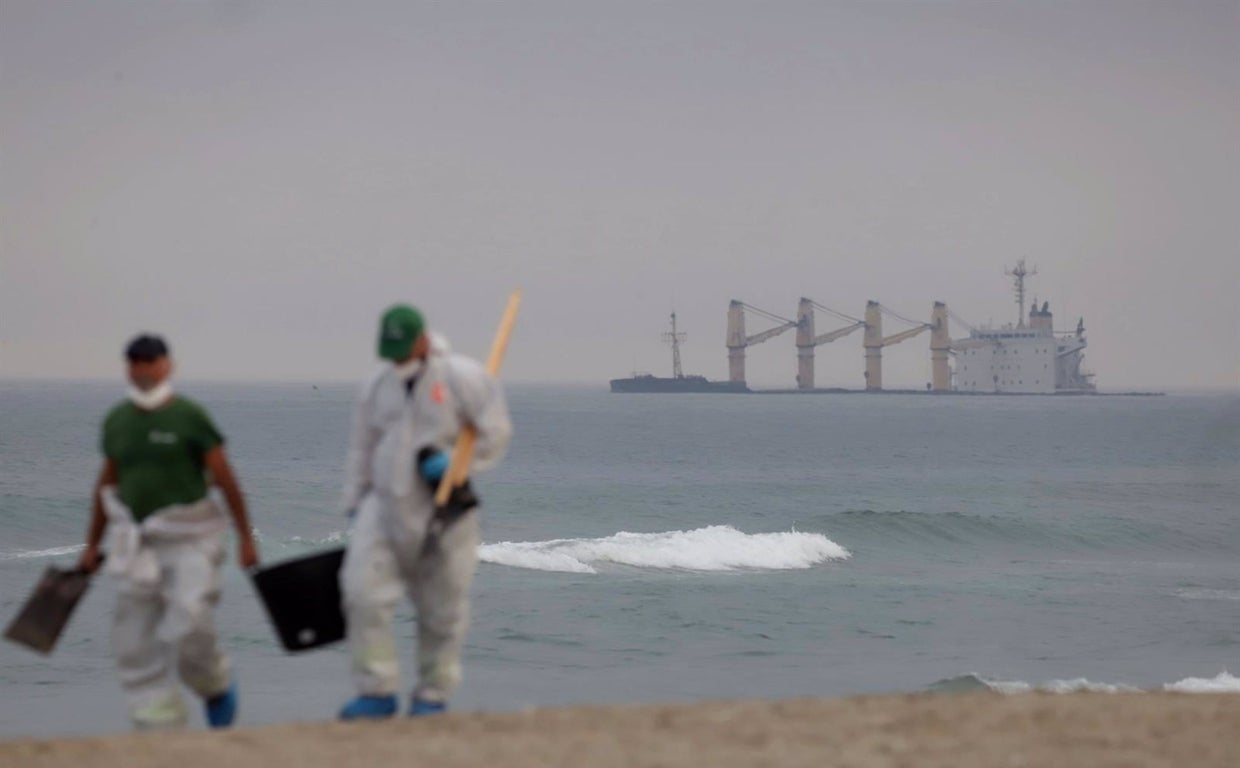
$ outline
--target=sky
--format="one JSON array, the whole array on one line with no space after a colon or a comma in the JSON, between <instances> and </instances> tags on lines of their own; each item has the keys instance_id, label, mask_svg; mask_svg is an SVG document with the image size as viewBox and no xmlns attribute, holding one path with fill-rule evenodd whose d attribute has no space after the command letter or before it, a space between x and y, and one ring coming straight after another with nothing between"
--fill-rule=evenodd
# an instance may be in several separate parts
<instances>
[{"instance_id":1,"label":"sky","mask_svg":"<svg viewBox=\"0 0 1240 768\"><path fill-rule=\"evenodd\" d=\"M673 309L688 339L682 351L686 372L726 378L725 313L732 298L790 318L801 296L858 317L869 299L922 322L937 299L973 326L1013 322L1018 313L1004 269L1022 258L1039 271L1027 286L1068 331L1084 316L1089 344L1085 359L1101 390L1240 387L1240 3L1111 1L553 2L491 3L5 0L0 6L0 378L119 377L123 343L141 330L167 336L183 379L351 382L373 370L378 315L393 302L414 302L458 350L484 359L509 291L521 287L525 299L503 374L514 381L604 382L640 370L670 376L671 354L660 338ZM750 384L793 387L797 356L791 332L748 350ZM928 333L884 350L887 387L923 387L930 374ZM818 349L819 386L863 386L860 333ZM751 315L749 333L768 327Z\"/></svg>"}]
</instances>

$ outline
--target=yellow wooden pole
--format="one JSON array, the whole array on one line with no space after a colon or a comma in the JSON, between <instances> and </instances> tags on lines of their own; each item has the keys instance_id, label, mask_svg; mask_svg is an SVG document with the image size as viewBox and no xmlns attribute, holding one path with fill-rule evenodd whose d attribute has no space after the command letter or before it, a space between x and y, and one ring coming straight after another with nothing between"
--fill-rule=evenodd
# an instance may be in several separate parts
<instances>
[{"instance_id":1,"label":"yellow wooden pole","mask_svg":"<svg viewBox=\"0 0 1240 768\"><path fill-rule=\"evenodd\" d=\"M472 460L477 436L473 425L466 425L462 430L453 451L449 467L439 485L435 497L435 505L442 507L447 503L453 489L463 484L467 478ZM511 294L492 346L486 367L489 374L497 378L515 322L521 299L521 292L515 289Z\"/></svg>"}]
</instances>

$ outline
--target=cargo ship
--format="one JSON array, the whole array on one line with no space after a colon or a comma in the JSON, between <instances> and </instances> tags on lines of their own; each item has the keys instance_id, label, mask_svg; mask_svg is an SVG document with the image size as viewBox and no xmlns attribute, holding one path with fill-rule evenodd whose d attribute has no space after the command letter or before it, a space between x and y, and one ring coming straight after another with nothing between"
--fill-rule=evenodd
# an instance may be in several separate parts
<instances>
[{"instance_id":1,"label":"cargo ship","mask_svg":"<svg viewBox=\"0 0 1240 768\"><path fill-rule=\"evenodd\" d=\"M1013 278L1018 312L1016 322L998 328L972 326L950 311L944 301L933 302L929 323L910 319L873 300L867 301L863 320L832 309L802 296L794 320L733 299L728 306L727 342L729 381L711 381L702 376L682 374L679 348L685 336L678 331L675 312L671 316L671 332L662 334L673 352L673 378L661 378L645 373L610 381L611 392L792 393L894 392L901 394L922 393L921 389L884 389L882 360L884 348L925 333L930 334L930 376L924 394L1098 394L1093 374L1083 367L1086 342L1084 319L1079 319L1074 330L1056 330L1049 302L1032 301L1026 317L1026 279L1038 272L1027 268L1023 259L1004 273ZM746 383L746 353L749 348L796 329L796 389L751 390ZM815 348L864 329L864 389L819 388L815 386ZM815 315L817 309L845 324L824 334L817 333ZM887 336L882 330L885 315L910 327ZM769 327L751 335L746 331L746 315L751 313ZM949 318L970 330L967 338L951 338Z\"/></svg>"},{"instance_id":2,"label":"cargo ship","mask_svg":"<svg viewBox=\"0 0 1240 768\"><path fill-rule=\"evenodd\" d=\"M635 374L631 377L610 380L610 390L614 393L746 393L750 391L744 382L722 381L712 381L701 375L685 375L682 370L679 345L685 340L685 334L678 331L676 315L673 311L671 315L671 331L663 334L663 339L671 345L673 361L673 374L672 378L658 377L651 374Z\"/></svg>"}]
</instances>

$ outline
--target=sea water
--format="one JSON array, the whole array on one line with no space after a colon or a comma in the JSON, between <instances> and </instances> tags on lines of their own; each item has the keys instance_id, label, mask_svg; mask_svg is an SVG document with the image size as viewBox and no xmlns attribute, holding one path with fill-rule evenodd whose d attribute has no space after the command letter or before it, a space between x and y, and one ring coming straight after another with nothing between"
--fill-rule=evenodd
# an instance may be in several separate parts
<instances>
[{"instance_id":1,"label":"sea water","mask_svg":"<svg viewBox=\"0 0 1240 768\"><path fill-rule=\"evenodd\" d=\"M484 533L457 709L502 710L557 704L834 695L919 690L1240 690L1240 553L1240 395L1173 395L1159 398L726 395L612 395L600 387L518 385L508 391L516 432L510 455L498 469L477 479ZM98 456L100 419L124 390L119 382L8 382L0 382L0 617L7 623L46 566L73 564L85 530ZM353 387L337 385L185 384L180 389L205 404L225 434L268 563L338 545L349 538L338 497ZM123 700L109 652L109 617L115 590L105 576L91 589L52 658L0 643L0 737L85 733L126 728ZM282 651L245 575L230 561L217 625L238 672L242 723L328 719L353 693L343 646L291 657ZM408 687L412 685L414 616L407 606L397 617Z\"/></svg>"}]
</instances>

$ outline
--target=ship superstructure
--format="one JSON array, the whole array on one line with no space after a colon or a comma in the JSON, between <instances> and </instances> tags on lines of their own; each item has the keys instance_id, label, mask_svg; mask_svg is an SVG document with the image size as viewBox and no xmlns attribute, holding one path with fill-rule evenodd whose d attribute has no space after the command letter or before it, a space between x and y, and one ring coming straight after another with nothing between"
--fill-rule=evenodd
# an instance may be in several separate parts
<instances>
[{"instance_id":1,"label":"ship superstructure","mask_svg":"<svg viewBox=\"0 0 1240 768\"><path fill-rule=\"evenodd\" d=\"M1037 272L1027 270L1022 259L1008 274L1013 277L1019 311L1017 324L995 329L972 329L968 338L952 341L951 349L956 361L953 377L953 389L960 392L989 393L1022 393L1041 394L1094 392L1093 374L1082 371L1083 352L1087 344L1083 319L1079 320L1075 331L1056 334L1053 325L1053 315L1047 301L1039 308L1036 299L1029 310L1027 323L1024 315L1025 279Z\"/></svg>"}]
</instances>

